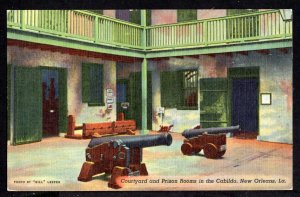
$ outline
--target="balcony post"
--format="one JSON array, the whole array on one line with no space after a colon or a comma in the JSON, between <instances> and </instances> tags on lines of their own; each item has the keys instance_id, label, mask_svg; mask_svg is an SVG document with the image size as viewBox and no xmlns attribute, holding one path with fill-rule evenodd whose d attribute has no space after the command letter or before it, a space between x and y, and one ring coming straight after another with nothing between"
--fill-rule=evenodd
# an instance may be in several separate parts
<instances>
[{"instance_id":1,"label":"balcony post","mask_svg":"<svg viewBox=\"0 0 300 197\"><path fill-rule=\"evenodd\" d=\"M205 45L207 45L208 39L208 32L207 21L205 20L203 24L203 40Z\"/></svg>"},{"instance_id":2,"label":"balcony post","mask_svg":"<svg viewBox=\"0 0 300 197\"><path fill-rule=\"evenodd\" d=\"M21 29L25 29L25 10L21 10L20 13L20 17Z\"/></svg>"},{"instance_id":3,"label":"balcony post","mask_svg":"<svg viewBox=\"0 0 300 197\"><path fill-rule=\"evenodd\" d=\"M141 69L141 73L142 99L142 107L141 105L142 111L142 123L141 134L146 134L148 133L147 126L147 85L147 60L144 56ZM144 51L146 47L146 10L141 10L141 26L143 27L142 34L142 47Z\"/></svg>"},{"instance_id":4,"label":"balcony post","mask_svg":"<svg viewBox=\"0 0 300 197\"><path fill-rule=\"evenodd\" d=\"M95 16L95 20L94 24L95 22L94 27L94 38L96 44L98 42L99 34L98 35L99 29L99 17L97 16Z\"/></svg>"}]
</instances>

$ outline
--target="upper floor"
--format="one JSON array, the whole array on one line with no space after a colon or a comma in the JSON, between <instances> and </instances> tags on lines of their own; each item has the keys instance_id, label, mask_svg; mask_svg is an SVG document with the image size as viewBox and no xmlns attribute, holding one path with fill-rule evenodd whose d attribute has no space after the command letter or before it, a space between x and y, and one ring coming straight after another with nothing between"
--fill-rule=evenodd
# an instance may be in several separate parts
<instances>
[{"instance_id":1,"label":"upper floor","mask_svg":"<svg viewBox=\"0 0 300 197\"><path fill-rule=\"evenodd\" d=\"M282 13L278 10L211 10L147 10L145 16L141 17L141 10L91 10L87 11L79 10L13 10L7 11L7 38L63 47L68 43L68 47L97 52L141 58L145 57L153 58L182 55L191 55L205 53L239 51L292 46L292 20L283 20ZM146 25L141 25L141 21L144 18Z\"/></svg>"}]
</instances>

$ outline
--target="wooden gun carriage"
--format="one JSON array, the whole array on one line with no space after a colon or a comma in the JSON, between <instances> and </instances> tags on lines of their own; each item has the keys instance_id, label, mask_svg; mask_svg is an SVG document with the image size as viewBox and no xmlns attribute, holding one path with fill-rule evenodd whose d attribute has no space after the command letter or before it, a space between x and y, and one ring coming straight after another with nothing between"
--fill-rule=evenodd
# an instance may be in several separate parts
<instances>
[{"instance_id":1,"label":"wooden gun carriage","mask_svg":"<svg viewBox=\"0 0 300 197\"><path fill-rule=\"evenodd\" d=\"M186 139L184 139L184 142L181 147L181 150L184 155L190 155L199 153L202 149L203 149L205 157L208 158L214 159L222 157L225 154L226 150L226 133L233 132L234 132L240 129L240 128L239 124L238 126L224 127L209 128L195 129L189 129L185 130L182 134Z\"/></svg>"},{"instance_id":2,"label":"wooden gun carriage","mask_svg":"<svg viewBox=\"0 0 300 197\"><path fill-rule=\"evenodd\" d=\"M86 151L86 162L84 162L79 175L78 180L86 182L92 180L92 176L97 174L104 173L111 174L110 180L108 184L109 187L117 189L122 187L118 179L122 176L144 176L148 175L145 163L142 163L142 148L150 147L155 146L165 145L169 146L172 142L172 136L166 132L165 134L153 135L125 136L119 136L95 138L91 140Z\"/></svg>"}]
</instances>

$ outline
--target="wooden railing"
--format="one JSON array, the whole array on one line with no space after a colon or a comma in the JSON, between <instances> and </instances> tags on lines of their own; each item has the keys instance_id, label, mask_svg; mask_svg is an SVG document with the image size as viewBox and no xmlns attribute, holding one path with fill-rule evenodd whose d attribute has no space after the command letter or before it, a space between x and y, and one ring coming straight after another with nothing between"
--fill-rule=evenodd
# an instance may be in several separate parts
<instances>
[{"instance_id":1,"label":"wooden railing","mask_svg":"<svg viewBox=\"0 0 300 197\"><path fill-rule=\"evenodd\" d=\"M278 10L268 10L270 11L265 11L248 14L216 18L182 23L162 25L158 25L146 27L147 43L147 49L171 48L180 47L216 44L235 42L242 42L246 41L267 39L285 37L292 37L292 21L283 21Z\"/></svg>"},{"instance_id":2,"label":"wooden railing","mask_svg":"<svg viewBox=\"0 0 300 197\"><path fill-rule=\"evenodd\" d=\"M73 38L104 44L123 46L134 48L141 49L141 41L142 27L131 23L91 13L86 11L76 10L13 10L7 12L7 23L8 27L18 27L24 30L30 30Z\"/></svg>"},{"instance_id":3,"label":"wooden railing","mask_svg":"<svg viewBox=\"0 0 300 197\"><path fill-rule=\"evenodd\" d=\"M202 46L217 44L224 44L234 42L240 42L282 38L290 38L292 35L292 21L283 21L281 16L279 10L271 10L241 15L231 16L181 23L149 26L145 27L146 35L146 49L142 45L142 33L144 27L120 20L92 13L87 11L75 10L12 10L7 12L7 26L17 28L71 38L102 44L132 48L137 49L145 49L150 50L157 49L183 47Z\"/></svg>"}]
</instances>

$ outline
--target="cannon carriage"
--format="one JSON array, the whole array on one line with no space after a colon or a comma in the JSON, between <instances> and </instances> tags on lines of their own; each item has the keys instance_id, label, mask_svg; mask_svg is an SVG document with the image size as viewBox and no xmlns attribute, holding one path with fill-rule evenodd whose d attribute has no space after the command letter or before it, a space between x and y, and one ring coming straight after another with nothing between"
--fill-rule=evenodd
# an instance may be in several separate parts
<instances>
[{"instance_id":1,"label":"cannon carriage","mask_svg":"<svg viewBox=\"0 0 300 197\"><path fill-rule=\"evenodd\" d=\"M165 133L165 134L155 135L126 136L119 136L95 138L91 140L86 151L86 162L84 162L79 175L78 180L86 182L92 180L92 176L97 174L104 173L111 174L110 180L108 184L109 187L117 189L122 187L117 179L122 176L147 176L148 172L145 163L142 163L142 148L164 145L169 146L172 142L172 135Z\"/></svg>"},{"instance_id":2,"label":"cannon carriage","mask_svg":"<svg viewBox=\"0 0 300 197\"><path fill-rule=\"evenodd\" d=\"M189 129L185 130L182 134L185 138L183 143L181 147L181 150L184 155L189 155L198 154L202 149L206 158L214 159L222 157L225 153L227 148L226 145L226 133L233 132L240 130L240 126L238 125L236 126L226 127L222 127L198 129Z\"/></svg>"}]
</instances>

